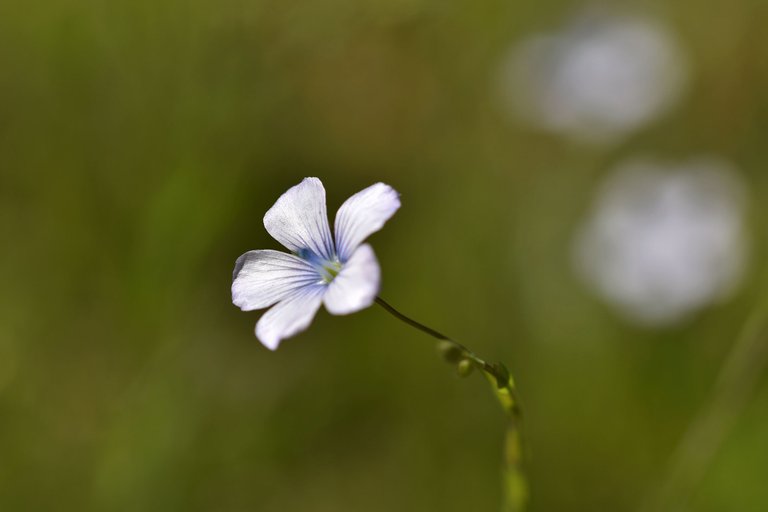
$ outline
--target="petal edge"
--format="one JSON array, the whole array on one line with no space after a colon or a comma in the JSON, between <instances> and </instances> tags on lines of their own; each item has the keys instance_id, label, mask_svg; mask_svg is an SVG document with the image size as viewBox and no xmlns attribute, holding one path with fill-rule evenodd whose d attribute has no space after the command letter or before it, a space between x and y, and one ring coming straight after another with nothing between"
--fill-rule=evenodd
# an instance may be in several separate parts
<instances>
[{"instance_id":1,"label":"petal edge","mask_svg":"<svg viewBox=\"0 0 768 512\"><path fill-rule=\"evenodd\" d=\"M381 229L388 219L390 219L399 208L401 204L398 193L391 187L383 183L377 183L353 195L344 202L337 212L334 224L334 228L337 252L342 262L348 260L363 241L373 233Z\"/></svg>"},{"instance_id":2,"label":"petal edge","mask_svg":"<svg viewBox=\"0 0 768 512\"><path fill-rule=\"evenodd\" d=\"M325 190L321 181L317 178L309 177L285 192L266 213L263 220L265 227L269 234L284 246L293 252L298 253L306 249L330 261L335 251L328 221Z\"/></svg>"}]
</instances>

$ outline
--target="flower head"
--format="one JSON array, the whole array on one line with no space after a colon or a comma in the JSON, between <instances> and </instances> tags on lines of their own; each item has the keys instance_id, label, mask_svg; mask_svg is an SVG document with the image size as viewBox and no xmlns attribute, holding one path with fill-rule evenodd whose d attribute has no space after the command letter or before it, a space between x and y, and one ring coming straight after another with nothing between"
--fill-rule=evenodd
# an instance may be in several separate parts
<instances>
[{"instance_id":1,"label":"flower head","mask_svg":"<svg viewBox=\"0 0 768 512\"><path fill-rule=\"evenodd\" d=\"M268 233L293 253L270 250L248 251L237 259L233 275L232 302L245 312L274 306L260 318L256 326L256 336L269 349L275 350L283 339L292 336L308 327L322 303L331 314L340 315L352 313L371 306L379 290L380 269L371 245L362 243L368 236L382 228L384 224L400 207L399 195L394 189L383 183L374 184L347 199L336 214L334 229L335 239L331 234L327 216L325 190L318 178L305 178L302 182L286 191L264 215L264 225Z\"/></svg>"},{"instance_id":2,"label":"flower head","mask_svg":"<svg viewBox=\"0 0 768 512\"><path fill-rule=\"evenodd\" d=\"M661 327L681 321L702 308L730 296L743 276L749 249L745 223L746 191L740 176L730 163L715 157L702 156L679 162L636 158L622 163L606 180L601 188L592 211L577 236L574 255L577 268L591 288L632 321L648 327Z\"/></svg>"},{"instance_id":3,"label":"flower head","mask_svg":"<svg viewBox=\"0 0 768 512\"><path fill-rule=\"evenodd\" d=\"M576 17L560 30L536 35L515 46L502 64L500 79L502 100L509 109L544 130L565 135L582 142L595 143L611 143L656 119L667 111L683 94L688 77L688 63L674 36L661 21L640 16L590 9Z\"/></svg>"}]
</instances>

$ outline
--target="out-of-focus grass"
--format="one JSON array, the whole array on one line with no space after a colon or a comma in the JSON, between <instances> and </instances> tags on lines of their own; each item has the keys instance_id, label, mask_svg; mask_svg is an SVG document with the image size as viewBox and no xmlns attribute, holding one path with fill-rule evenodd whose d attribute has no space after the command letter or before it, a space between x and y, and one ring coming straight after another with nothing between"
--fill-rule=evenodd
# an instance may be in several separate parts
<instances>
[{"instance_id":1,"label":"out-of-focus grass","mask_svg":"<svg viewBox=\"0 0 768 512\"><path fill-rule=\"evenodd\" d=\"M258 2L48 0L0 3L0 321L0 510L164 510L353 511L494 510L499 504L503 422L482 381L457 382L434 354L433 344L374 309L344 319L320 313L310 330L269 354L251 334L258 315L241 313L229 301L230 272L236 257L247 249L277 247L261 228L261 216L281 192L307 175L321 176L326 185L331 213L350 194L375 181L387 181L401 192L404 206L373 242L384 271L383 295L402 309L513 368L524 400L533 510L633 510L658 483L669 455L694 413L706 401L720 363L757 297L765 293L750 277L759 273L764 254L768 111L765 9L748 0L718 3L705 9L691 1L658 6L679 32L695 70L689 95L669 115L612 149L580 146L511 125L498 113L492 94L498 60L512 42L569 15L574 3L440 2L430 0ZM753 255L746 286L731 302L711 308L672 330L648 331L627 324L590 296L572 275L569 254L574 225L587 209L597 181L614 162L637 151L676 155L713 150L737 162L751 190ZM693 504L696 511L761 510L768 506L760 475L768 471L763 388L715 462Z\"/></svg>"}]
</instances>

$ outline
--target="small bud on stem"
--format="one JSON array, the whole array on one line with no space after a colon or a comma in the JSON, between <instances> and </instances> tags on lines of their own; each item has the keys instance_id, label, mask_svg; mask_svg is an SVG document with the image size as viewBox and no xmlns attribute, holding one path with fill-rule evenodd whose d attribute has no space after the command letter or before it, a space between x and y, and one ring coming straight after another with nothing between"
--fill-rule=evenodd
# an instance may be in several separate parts
<instances>
[{"instance_id":1,"label":"small bud on stem","mask_svg":"<svg viewBox=\"0 0 768 512\"><path fill-rule=\"evenodd\" d=\"M438 351L444 360L449 363L458 363L464 359L464 351L455 343L447 340L443 340L438 343Z\"/></svg>"},{"instance_id":2,"label":"small bud on stem","mask_svg":"<svg viewBox=\"0 0 768 512\"><path fill-rule=\"evenodd\" d=\"M466 359L462 359L457 366L457 372L460 377L465 377L469 376L472 372L474 368L473 364L470 360Z\"/></svg>"}]
</instances>

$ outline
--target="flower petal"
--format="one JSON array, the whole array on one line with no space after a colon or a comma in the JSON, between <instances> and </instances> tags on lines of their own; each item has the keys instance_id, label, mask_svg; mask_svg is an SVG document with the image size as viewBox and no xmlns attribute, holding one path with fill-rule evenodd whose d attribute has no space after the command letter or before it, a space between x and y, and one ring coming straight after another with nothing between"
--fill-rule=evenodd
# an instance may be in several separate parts
<instances>
[{"instance_id":1,"label":"flower petal","mask_svg":"<svg viewBox=\"0 0 768 512\"><path fill-rule=\"evenodd\" d=\"M372 248L367 243L359 247L344 265L341 271L330 284L324 298L325 307L331 313L337 315L343 315L355 312L370 306L374 301L379 289L380 279L380 268Z\"/></svg>"},{"instance_id":2,"label":"flower petal","mask_svg":"<svg viewBox=\"0 0 768 512\"><path fill-rule=\"evenodd\" d=\"M307 328L311 322L320 306L323 296L328 286L320 284L311 284L295 290L285 299L277 304L265 313L258 321L256 327L256 334L259 340L270 350L275 350L283 339L290 337Z\"/></svg>"},{"instance_id":3,"label":"flower petal","mask_svg":"<svg viewBox=\"0 0 768 512\"><path fill-rule=\"evenodd\" d=\"M382 228L384 224L397 210L400 206L399 194L391 187L383 183L377 183L349 197L339 209L336 216L334 228L338 255L343 263L351 257L355 250L368 236Z\"/></svg>"},{"instance_id":4,"label":"flower petal","mask_svg":"<svg viewBox=\"0 0 768 512\"><path fill-rule=\"evenodd\" d=\"M297 289L320 282L321 278L316 269L299 257L273 250L248 251L237 259L233 274L232 293L232 300L235 305L246 311L265 308L288 297Z\"/></svg>"},{"instance_id":5,"label":"flower petal","mask_svg":"<svg viewBox=\"0 0 768 512\"><path fill-rule=\"evenodd\" d=\"M264 225L269 234L291 251L298 253L308 250L328 260L332 259L335 252L328 222L325 191L321 181L316 178L305 178L302 182L286 191L267 212L264 217Z\"/></svg>"}]
</instances>

